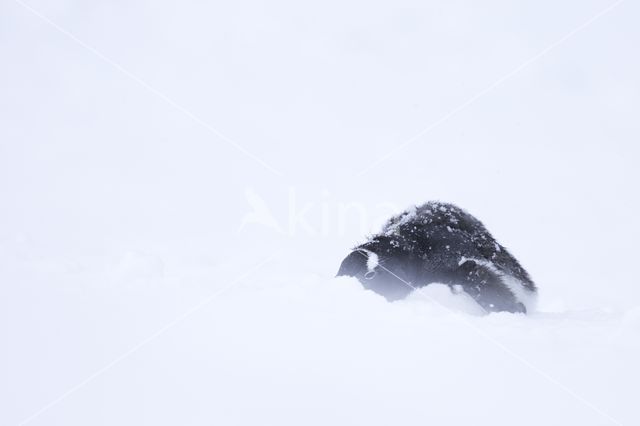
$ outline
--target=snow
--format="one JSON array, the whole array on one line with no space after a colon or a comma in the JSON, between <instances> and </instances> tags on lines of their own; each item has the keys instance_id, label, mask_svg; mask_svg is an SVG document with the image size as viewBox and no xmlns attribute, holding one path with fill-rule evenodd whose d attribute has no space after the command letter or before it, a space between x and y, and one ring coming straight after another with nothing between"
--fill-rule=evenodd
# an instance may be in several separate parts
<instances>
[{"instance_id":1,"label":"snow","mask_svg":"<svg viewBox=\"0 0 640 426\"><path fill-rule=\"evenodd\" d=\"M95 2L23 0L0 3L0 117L0 425L344 425L349 424L636 425L640 419L636 406L640 351L640 288L634 268L640 231L639 156L638 3L624 2L592 21L611 1L459 2L402 0L395 2L331 1L319 3L261 2ZM341 260L389 217L428 200L453 202L473 214L527 268L540 290L537 310L526 316L506 313L484 315L466 295L436 284L391 304L350 278L334 278Z\"/></svg>"},{"instance_id":2,"label":"snow","mask_svg":"<svg viewBox=\"0 0 640 426\"><path fill-rule=\"evenodd\" d=\"M585 424L615 424L588 404L623 421L635 418L633 387L638 379L638 309L614 312L599 309L553 313L538 312L528 316L507 314L481 315L481 310L465 294L453 295L446 286L433 285L401 302L389 303L372 292L364 291L354 278L331 279L281 267L281 261L292 255L283 255L236 283L236 272L202 263L178 266L167 262L164 274L148 256L128 254L112 267L81 262L71 271L60 263L45 265L38 260L18 262L2 275L21 288L3 308L6 317L4 364L13 366L4 372L6 389L2 395L10 411L3 411L5 424L16 424L151 336L155 337L33 420L33 424L85 424L92 421L113 424L283 423L340 424L358 419L373 424L434 422L448 424L482 423L511 424L514 420L527 425L576 421ZM117 273L100 285L96 284L110 267L121 272L130 266L129 273Z\"/></svg>"}]
</instances>

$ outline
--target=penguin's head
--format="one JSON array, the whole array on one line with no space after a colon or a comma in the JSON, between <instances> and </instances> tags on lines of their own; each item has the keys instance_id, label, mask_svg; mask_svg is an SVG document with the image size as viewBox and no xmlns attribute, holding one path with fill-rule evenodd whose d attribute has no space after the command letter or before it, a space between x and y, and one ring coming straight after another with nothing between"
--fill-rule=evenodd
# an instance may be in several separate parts
<instances>
[{"instance_id":1,"label":"penguin's head","mask_svg":"<svg viewBox=\"0 0 640 426\"><path fill-rule=\"evenodd\" d=\"M407 296L412 290L411 284L401 277L402 273L393 270L395 263L392 258L383 258L373 251L365 248L356 248L342 261L337 276L349 276L357 278L361 283L365 289L371 290L383 296L389 301L399 300Z\"/></svg>"}]
</instances>

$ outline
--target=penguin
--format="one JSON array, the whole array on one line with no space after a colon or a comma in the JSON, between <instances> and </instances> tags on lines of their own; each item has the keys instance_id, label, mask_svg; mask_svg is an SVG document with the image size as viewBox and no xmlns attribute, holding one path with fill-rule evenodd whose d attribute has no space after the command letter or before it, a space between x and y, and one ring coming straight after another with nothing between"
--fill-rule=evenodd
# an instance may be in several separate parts
<instances>
[{"instance_id":1,"label":"penguin","mask_svg":"<svg viewBox=\"0 0 640 426\"><path fill-rule=\"evenodd\" d=\"M371 290L383 296L389 301L400 300L409 295L412 291L433 283L447 284L454 292L465 292L487 312L500 312L525 313L532 310L537 296L537 288L527 272L505 247L498 243L478 219L453 204L436 201L430 201L422 205L410 208L388 220L379 233L372 236L364 243L353 248L340 265L337 276L350 276L358 279L365 289Z\"/></svg>"}]
</instances>

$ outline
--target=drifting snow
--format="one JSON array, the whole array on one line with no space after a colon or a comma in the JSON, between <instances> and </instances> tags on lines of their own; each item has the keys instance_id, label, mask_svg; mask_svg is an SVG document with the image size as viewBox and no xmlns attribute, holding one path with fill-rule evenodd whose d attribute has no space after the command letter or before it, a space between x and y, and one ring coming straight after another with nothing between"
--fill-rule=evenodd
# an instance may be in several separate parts
<instances>
[{"instance_id":1,"label":"drifting snow","mask_svg":"<svg viewBox=\"0 0 640 426\"><path fill-rule=\"evenodd\" d=\"M432 285L400 302L390 303L361 287L356 279L319 277L289 267L291 255L275 259L238 282L238 276L256 266L247 264L213 266L193 259L187 263L130 250L110 261L91 259L1 258L0 280L13 283L10 296L1 298L5 347L1 356L5 368L2 396L10 409L2 411L2 424L17 424L71 389L77 389L34 419L33 424L82 425L100 421L106 424L302 424L321 425L360 422L377 425L398 424L566 424L601 425L610 421L591 406L625 419L636 394L627 391L640 378L634 364L639 355L640 309L625 312L581 311L517 315L505 313L484 316L481 309L465 294L453 294L446 286ZM74 387L99 372L78 389Z\"/></svg>"}]
</instances>

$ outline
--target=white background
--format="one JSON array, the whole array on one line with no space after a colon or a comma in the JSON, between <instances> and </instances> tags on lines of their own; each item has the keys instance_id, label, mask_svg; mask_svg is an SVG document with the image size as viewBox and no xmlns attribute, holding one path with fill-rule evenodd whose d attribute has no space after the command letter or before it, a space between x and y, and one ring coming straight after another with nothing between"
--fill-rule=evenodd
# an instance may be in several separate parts
<instances>
[{"instance_id":1,"label":"white background","mask_svg":"<svg viewBox=\"0 0 640 426\"><path fill-rule=\"evenodd\" d=\"M637 2L585 1L455 1L195 2L116 1L104 2L9 0L0 3L0 424L66 425L335 424L636 424L640 313L637 272L640 202L638 191L640 36ZM454 202L477 216L529 271L540 289L540 311L527 317L505 314L475 317L436 288L428 291L456 312L447 311L420 294L390 305L351 279L332 279L342 258L387 214L430 199ZM271 214L271 227L250 218L258 203Z\"/></svg>"}]
</instances>

